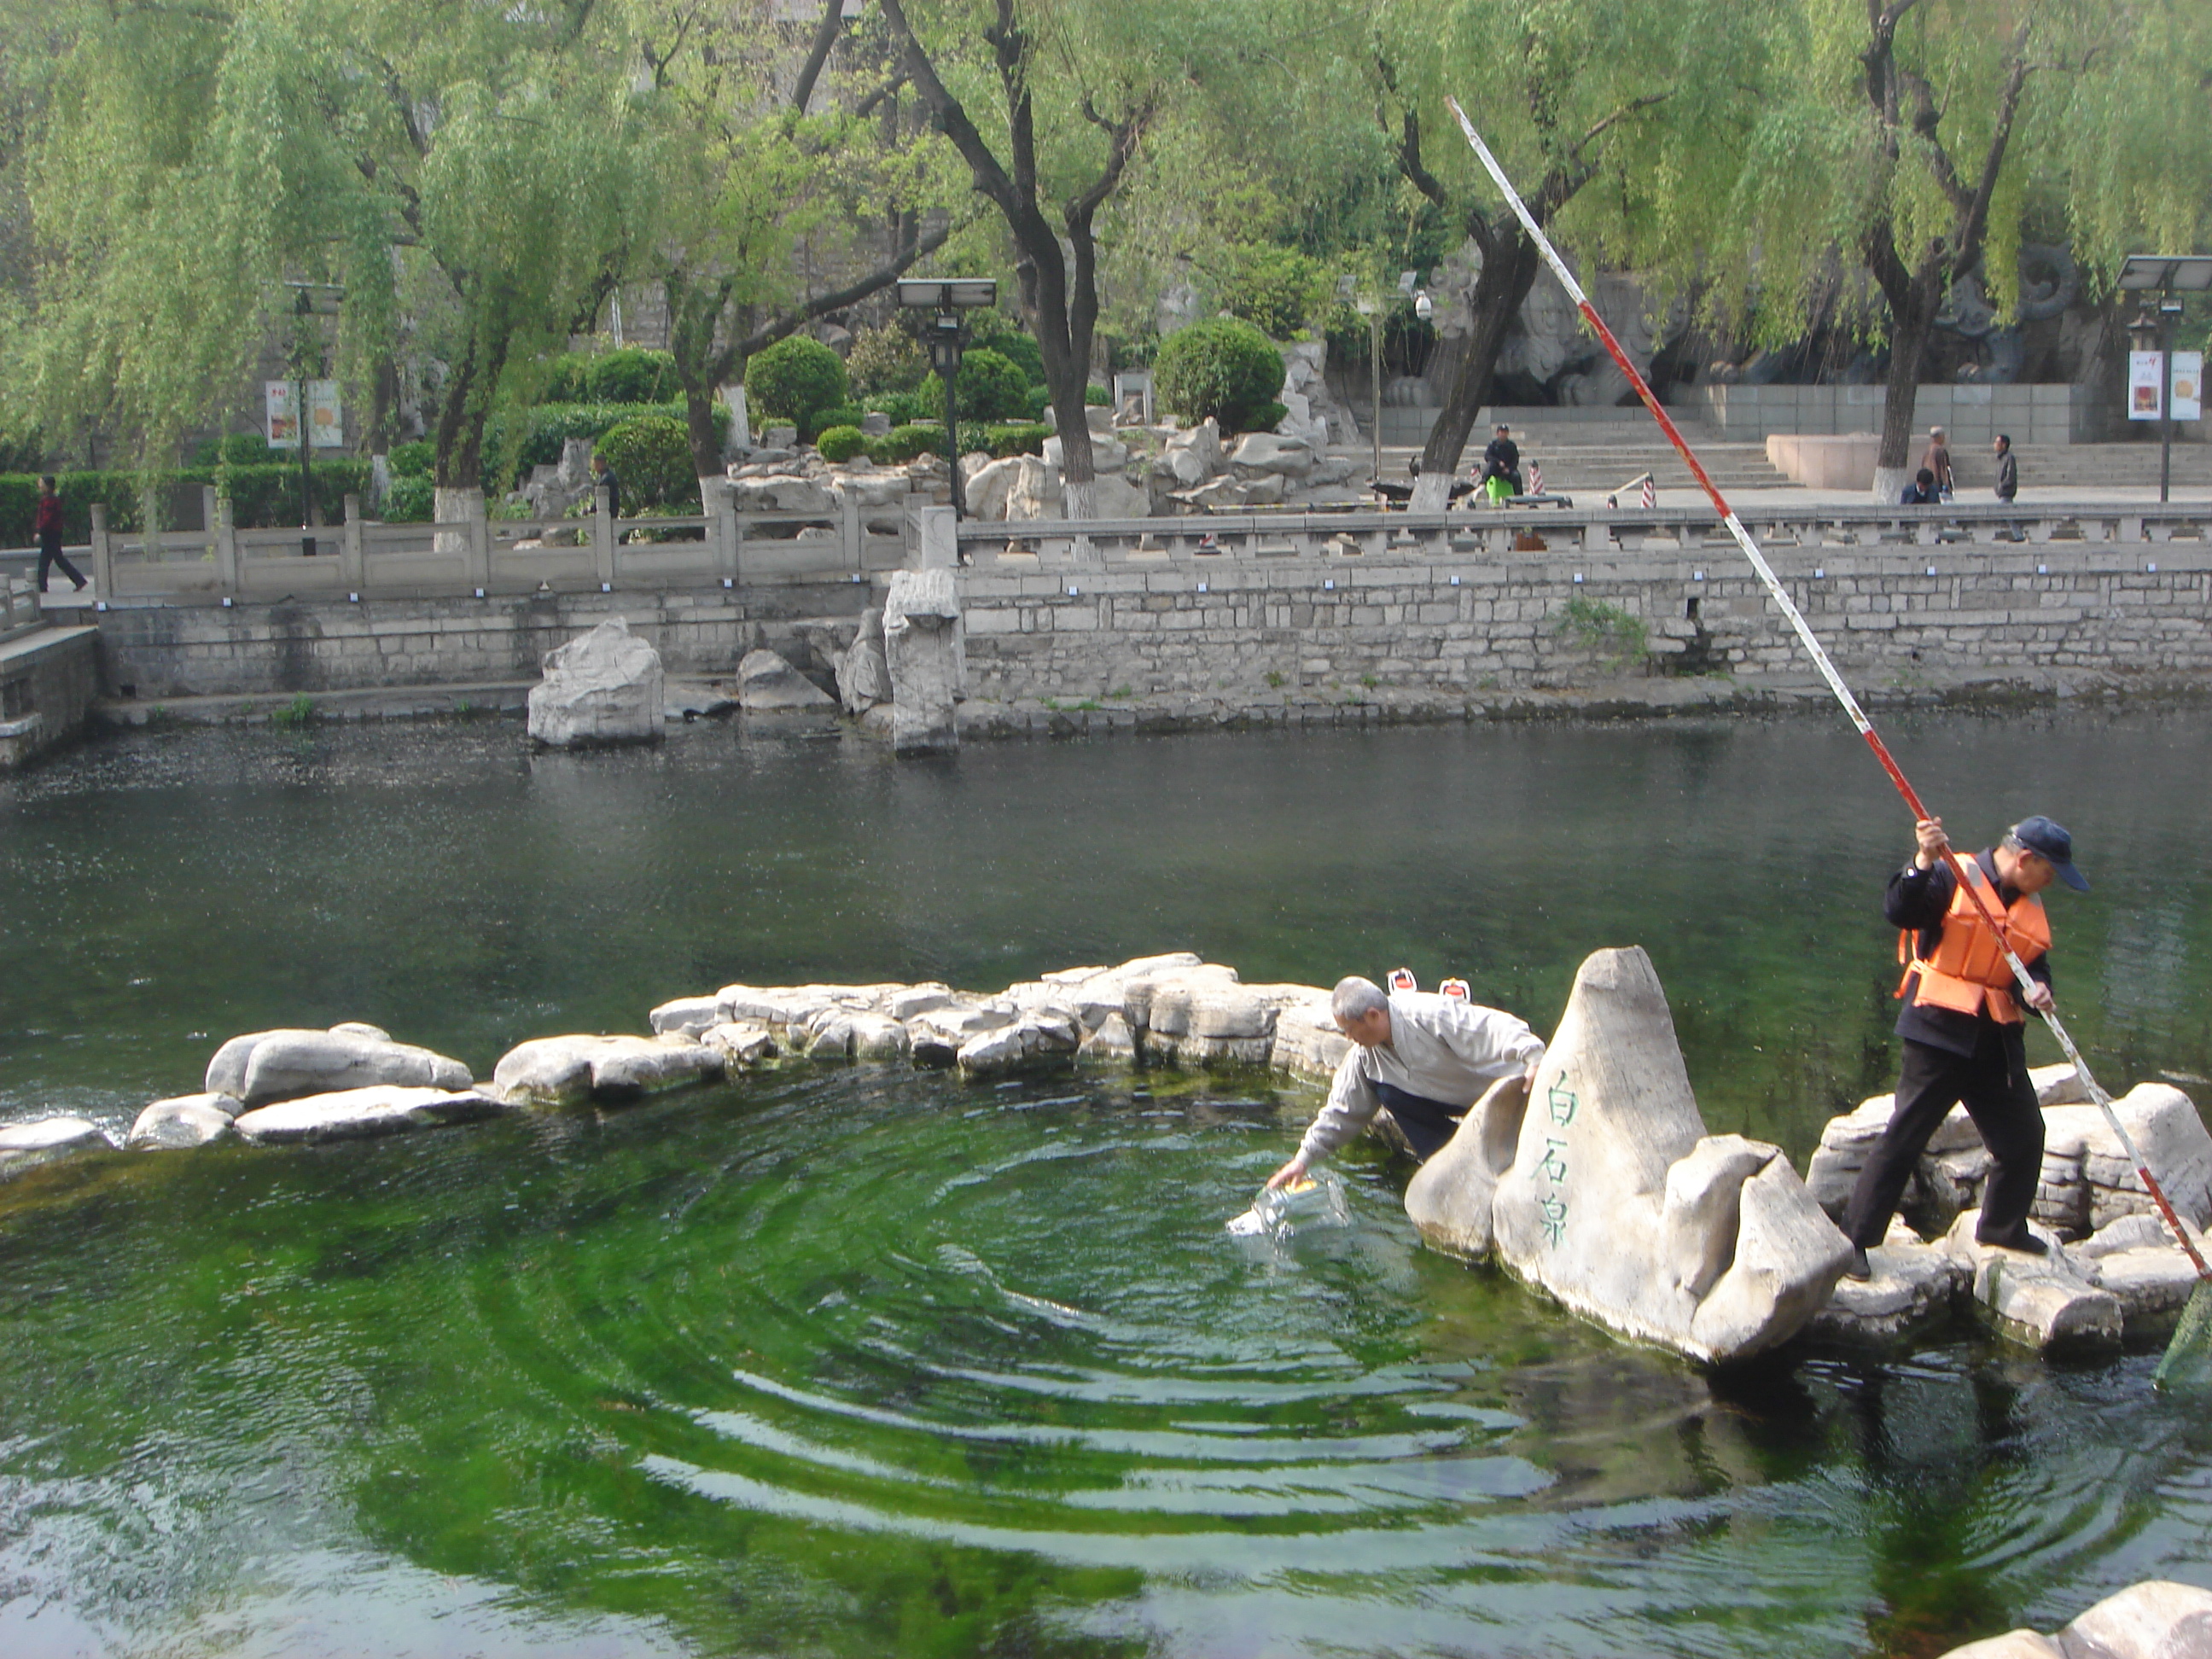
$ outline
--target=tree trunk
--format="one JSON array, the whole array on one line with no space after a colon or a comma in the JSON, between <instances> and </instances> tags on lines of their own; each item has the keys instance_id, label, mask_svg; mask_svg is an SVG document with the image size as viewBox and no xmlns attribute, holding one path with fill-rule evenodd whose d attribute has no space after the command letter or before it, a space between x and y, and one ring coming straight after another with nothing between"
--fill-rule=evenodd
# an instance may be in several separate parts
<instances>
[{"instance_id":1,"label":"tree trunk","mask_svg":"<svg viewBox=\"0 0 2212 1659\"><path fill-rule=\"evenodd\" d=\"M687 384L684 385L687 434L696 477L704 483L719 480L725 477L726 468L721 443L713 417L716 399L709 389Z\"/></svg>"},{"instance_id":2,"label":"tree trunk","mask_svg":"<svg viewBox=\"0 0 2212 1659\"><path fill-rule=\"evenodd\" d=\"M447 379L436 428L435 488L453 489L478 488L481 483L483 400L475 398L478 367L477 343L472 339Z\"/></svg>"},{"instance_id":3,"label":"tree trunk","mask_svg":"<svg viewBox=\"0 0 2212 1659\"><path fill-rule=\"evenodd\" d=\"M1913 471L1917 389L1941 294L1941 270L1923 267L1905 289L1891 297L1890 361L1886 379L1883 422L1872 489L1877 504L1895 505Z\"/></svg>"},{"instance_id":4,"label":"tree trunk","mask_svg":"<svg viewBox=\"0 0 2212 1659\"><path fill-rule=\"evenodd\" d=\"M1528 295L1540 262L1536 248L1517 228L1504 240L1504 252L1484 261L1471 300L1471 335L1441 411L1423 449L1420 475L1415 481L1408 509L1418 512L1443 512L1449 504L1449 489L1480 408L1489 395L1495 364L1506 331Z\"/></svg>"}]
</instances>

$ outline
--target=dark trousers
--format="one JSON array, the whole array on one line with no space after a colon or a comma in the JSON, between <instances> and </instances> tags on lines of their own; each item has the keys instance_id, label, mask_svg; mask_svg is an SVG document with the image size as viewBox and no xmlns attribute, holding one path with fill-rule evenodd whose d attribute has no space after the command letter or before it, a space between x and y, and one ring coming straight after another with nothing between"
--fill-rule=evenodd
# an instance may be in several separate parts
<instances>
[{"instance_id":1,"label":"dark trousers","mask_svg":"<svg viewBox=\"0 0 2212 1659\"><path fill-rule=\"evenodd\" d=\"M58 533L41 535L36 582L37 590L42 593L46 589L50 568L57 567L80 590L86 585L85 580L64 553Z\"/></svg>"},{"instance_id":2,"label":"dark trousers","mask_svg":"<svg viewBox=\"0 0 2212 1659\"><path fill-rule=\"evenodd\" d=\"M1966 1057L1906 1038L1892 1120L1862 1172L1844 1216L1843 1229L1854 1244L1865 1249L1881 1243L1901 1194L1930 1138L1954 1104L1963 1104L1993 1158L1978 1233L1981 1240L2001 1244L2014 1243L2027 1237L2027 1219L2038 1188L2044 1144L2044 1121L2026 1066L2024 1042L2009 1038L1994 1021L1982 1020L1974 1054Z\"/></svg>"},{"instance_id":3,"label":"dark trousers","mask_svg":"<svg viewBox=\"0 0 2212 1659\"><path fill-rule=\"evenodd\" d=\"M1378 1098L1410 1142L1419 1161L1425 1163L1455 1135L1467 1108L1419 1097L1390 1084L1377 1082L1372 1085Z\"/></svg>"}]
</instances>

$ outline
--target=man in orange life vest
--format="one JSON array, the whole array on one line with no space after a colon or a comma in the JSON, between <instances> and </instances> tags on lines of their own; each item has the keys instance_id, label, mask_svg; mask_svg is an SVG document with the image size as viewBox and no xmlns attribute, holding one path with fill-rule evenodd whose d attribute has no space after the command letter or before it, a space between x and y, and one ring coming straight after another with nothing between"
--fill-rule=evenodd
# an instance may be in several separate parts
<instances>
[{"instance_id":1,"label":"man in orange life vest","mask_svg":"<svg viewBox=\"0 0 2212 1659\"><path fill-rule=\"evenodd\" d=\"M2045 1125L2027 1066L2021 998L1995 937L1941 857L1948 844L1939 818L1919 821L1914 860L1890 878L1883 911L1900 933L1900 955L1907 964L1899 994L1906 1004L1895 1026L1905 1048L1892 1120L1857 1181L1842 1224L1856 1250L1847 1277L1868 1278L1867 1247L1879 1243L1922 1152L1954 1104L1964 1105L1994 1160L1977 1231L1978 1242L2036 1255L2046 1250L2027 1225L2040 1171ZM2039 1012L2052 1005L2047 953L2052 939L2039 893L2057 879L2085 892L2088 884L2071 863L2071 836L2052 820L2038 815L2015 824L1998 847L1963 861L1975 885L2036 982L2024 1000Z\"/></svg>"}]
</instances>

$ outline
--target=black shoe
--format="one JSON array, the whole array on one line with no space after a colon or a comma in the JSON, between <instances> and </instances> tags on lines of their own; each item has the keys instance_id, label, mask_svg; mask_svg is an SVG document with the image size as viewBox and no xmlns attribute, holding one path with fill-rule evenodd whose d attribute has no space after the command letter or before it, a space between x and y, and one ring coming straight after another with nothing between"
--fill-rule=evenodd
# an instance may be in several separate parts
<instances>
[{"instance_id":1,"label":"black shoe","mask_svg":"<svg viewBox=\"0 0 2212 1659\"><path fill-rule=\"evenodd\" d=\"M1849 1261L1844 1270L1842 1277L1847 1279L1861 1282L1869 1281L1873 1275L1871 1264L1865 1249L1854 1247Z\"/></svg>"},{"instance_id":2,"label":"black shoe","mask_svg":"<svg viewBox=\"0 0 2212 1659\"><path fill-rule=\"evenodd\" d=\"M1985 1247L2003 1249L2033 1256L2045 1256L2050 1253L2050 1246L2044 1241L2023 1227L2016 1236L2001 1237L1976 1234L1976 1243Z\"/></svg>"}]
</instances>

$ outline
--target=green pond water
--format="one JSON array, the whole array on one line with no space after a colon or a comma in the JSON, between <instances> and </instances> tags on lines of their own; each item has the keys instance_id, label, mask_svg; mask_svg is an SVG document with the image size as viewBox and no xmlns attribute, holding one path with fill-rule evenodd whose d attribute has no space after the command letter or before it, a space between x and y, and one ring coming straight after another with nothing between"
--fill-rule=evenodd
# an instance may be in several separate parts
<instances>
[{"instance_id":1,"label":"green pond water","mask_svg":"<svg viewBox=\"0 0 2212 1659\"><path fill-rule=\"evenodd\" d=\"M1066 1076L987 1088L939 1073L795 1066L617 1114L541 1115L346 1146L95 1156L0 1186L0 1655L1924 1655L2025 1622L2047 1628L2142 1577L2212 1581L2212 1427L2151 1392L2152 1352L2046 1365L1956 1328L1902 1358L1805 1352L1722 1379L1574 1322L1513 1284L1421 1249L1398 1204L1407 1166L1370 1146L1340 1160L1351 1221L1266 1243L1222 1230L1291 1147L1318 1097L1262 1076ZM1655 957L1708 1122L1808 1152L1826 1116L1888 1085L1895 965L1878 897L1911 829L1848 727L1793 721L1418 730L1001 745L903 766L824 726L696 725L653 753L532 757L514 724L148 732L82 747L0 788L0 1121L74 1111L121 1130L147 1098L191 1090L223 1037L263 1026L365 1019L489 1069L514 1041L570 1030L641 1030L650 1005L732 981L938 979L986 989L1056 967L1188 947L1261 980L1455 972L1548 1032L1589 949L1638 942ZM1894 732L1904 763L1966 840L2039 809L2069 823L2095 891L2053 900L2061 1005L2108 1083L2212 1075L2212 881L2203 855L2212 720L2191 714L1921 719Z\"/></svg>"}]
</instances>

